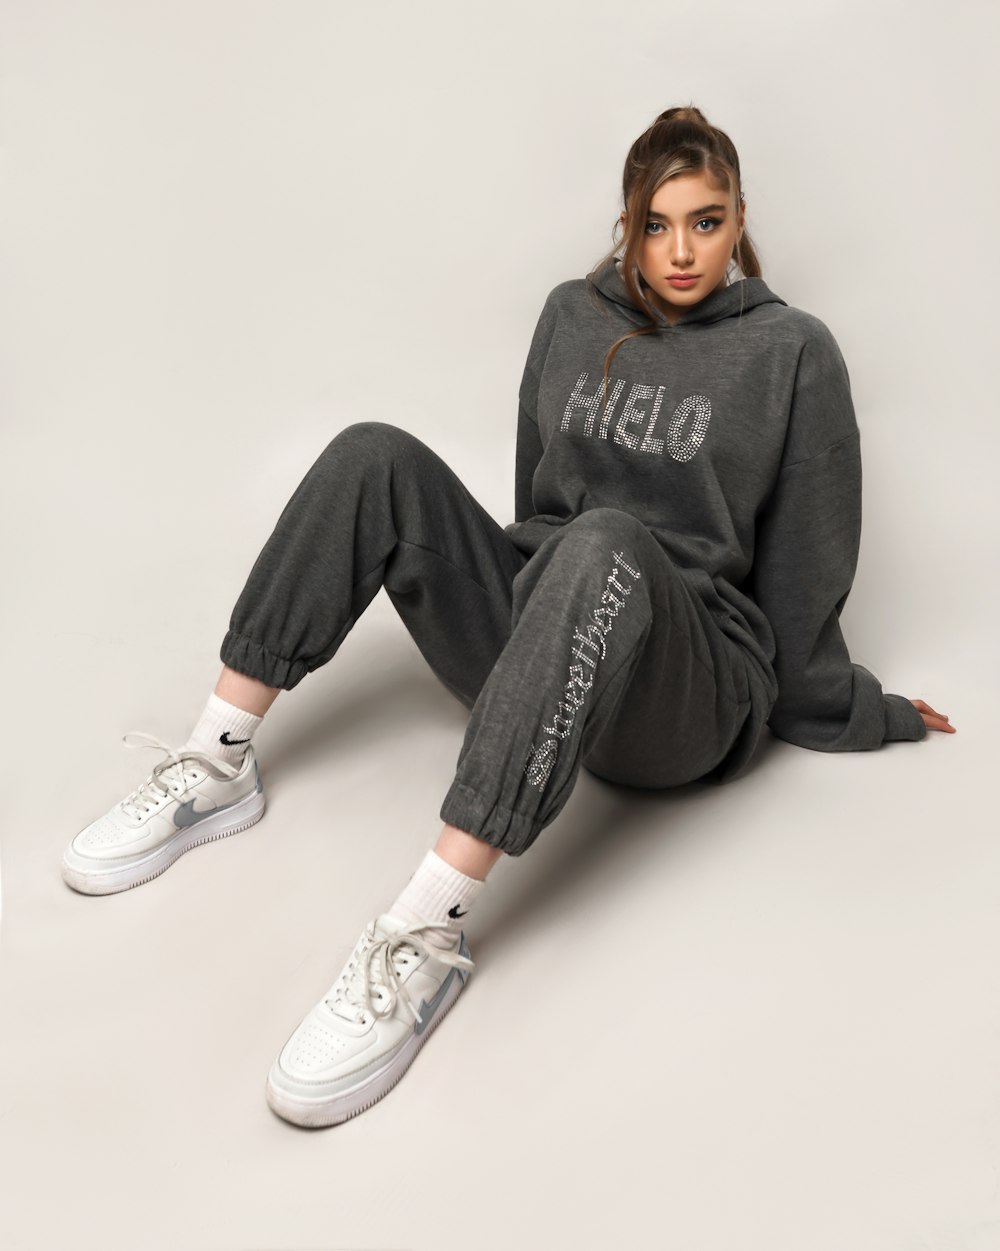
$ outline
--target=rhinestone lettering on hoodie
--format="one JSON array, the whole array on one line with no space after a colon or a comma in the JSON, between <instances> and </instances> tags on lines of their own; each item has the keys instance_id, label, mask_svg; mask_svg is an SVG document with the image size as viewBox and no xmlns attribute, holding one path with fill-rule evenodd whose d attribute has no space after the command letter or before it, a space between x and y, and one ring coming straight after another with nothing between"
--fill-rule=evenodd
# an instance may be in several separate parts
<instances>
[{"instance_id":1,"label":"rhinestone lettering on hoodie","mask_svg":"<svg viewBox=\"0 0 1000 1251\"><path fill-rule=\"evenodd\" d=\"M669 422L665 438L654 437L653 431L656 426L666 391L666 386L641 383L632 383L612 430L616 408L626 386L626 379L613 380L609 393L603 377L592 395L588 391L589 372L584 370L579 376L566 404L560 424L560 430L588 438L608 439L610 429L612 441L628 450L655 455L668 455L677 462L688 462L701 447L711 422L712 408L710 399L701 393L687 396L677 404ZM651 401L651 408L640 407ZM584 419L581 426L577 419L582 415Z\"/></svg>"}]
</instances>

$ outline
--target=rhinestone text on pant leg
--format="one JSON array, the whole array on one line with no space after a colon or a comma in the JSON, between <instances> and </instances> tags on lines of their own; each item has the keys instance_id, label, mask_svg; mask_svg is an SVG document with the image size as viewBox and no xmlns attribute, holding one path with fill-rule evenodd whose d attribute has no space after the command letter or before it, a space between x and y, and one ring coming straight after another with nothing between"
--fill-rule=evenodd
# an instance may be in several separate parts
<instances>
[{"instance_id":1,"label":"rhinestone text on pant leg","mask_svg":"<svg viewBox=\"0 0 1000 1251\"><path fill-rule=\"evenodd\" d=\"M540 790L544 787L557 761L559 741L568 737L573 728L578 710L583 706L588 692L592 687L598 662L606 656L606 638L613 626L613 621L631 593L632 587L623 583L618 576L620 568L635 581L641 577L640 572L629 565L621 552L612 552L613 565L600 598L600 607L591 609L583 628L574 627L570 655L577 663L569 664L569 675L555 713L549 722L541 727L549 737L536 747L533 743L525 768L528 781Z\"/></svg>"}]
</instances>

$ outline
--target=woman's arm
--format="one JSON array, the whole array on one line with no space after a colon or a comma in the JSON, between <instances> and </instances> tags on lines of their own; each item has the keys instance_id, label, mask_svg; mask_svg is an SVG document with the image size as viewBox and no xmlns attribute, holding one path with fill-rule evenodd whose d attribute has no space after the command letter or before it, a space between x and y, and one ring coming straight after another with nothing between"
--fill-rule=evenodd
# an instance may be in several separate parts
<instances>
[{"instance_id":1,"label":"woman's arm","mask_svg":"<svg viewBox=\"0 0 1000 1251\"><path fill-rule=\"evenodd\" d=\"M788 439L778 480L758 521L753 572L754 597L772 626L776 647L774 665L779 690L769 723L776 736L801 746L826 751L869 749L891 740L923 739L928 728L941 729L946 720L922 702L883 692L876 675L851 660L840 626L840 617L855 577L861 534L861 477L860 438L852 405L847 370L833 336L819 323L816 335L804 346L797 374Z\"/></svg>"},{"instance_id":2,"label":"woman's arm","mask_svg":"<svg viewBox=\"0 0 1000 1251\"><path fill-rule=\"evenodd\" d=\"M521 522L527 520L534 515L532 496L532 484L534 473L543 452L537 424L534 418L525 406L523 400L519 405L515 465L515 522Z\"/></svg>"},{"instance_id":3,"label":"woman's arm","mask_svg":"<svg viewBox=\"0 0 1000 1251\"><path fill-rule=\"evenodd\" d=\"M532 480L543 451L537 420L538 394L541 372L553 337L555 321L552 293L549 294L538 319L523 371L519 392L519 404L516 441L515 472L515 523L529 520L535 513L532 500Z\"/></svg>"}]
</instances>

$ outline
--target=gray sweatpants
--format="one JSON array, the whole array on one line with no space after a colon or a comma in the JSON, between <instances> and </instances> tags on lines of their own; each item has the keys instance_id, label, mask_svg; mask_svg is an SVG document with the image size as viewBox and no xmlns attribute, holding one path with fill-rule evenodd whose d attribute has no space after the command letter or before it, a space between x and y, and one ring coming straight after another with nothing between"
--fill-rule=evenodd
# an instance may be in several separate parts
<instances>
[{"instance_id":1,"label":"gray sweatpants","mask_svg":"<svg viewBox=\"0 0 1000 1251\"><path fill-rule=\"evenodd\" d=\"M433 672L471 712L455 775L439 813L442 819L515 856L523 853L566 804L582 765L604 779L641 787L671 787L700 778L724 759L749 710L743 649L724 635L648 530L632 516L614 509L593 508L554 530L533 553L523 552L472 496L452 470L418 438L392 425L367 421L347 427L328 444L293 494L256 562L235 607L221 650L222 662L273 687L288 689L329 660L382 586Z\"/></svg>"}]
</instances>

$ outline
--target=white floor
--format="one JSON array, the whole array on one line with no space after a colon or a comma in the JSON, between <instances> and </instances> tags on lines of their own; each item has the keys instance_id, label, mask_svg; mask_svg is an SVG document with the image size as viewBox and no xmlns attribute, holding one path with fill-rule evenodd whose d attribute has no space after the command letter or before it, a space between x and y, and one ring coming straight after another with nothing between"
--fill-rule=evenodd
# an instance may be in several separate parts
<instances>
[{"instance_id":1,"label":"white floor","mask_svg":"<svg viewBox=\"0 0 1000 1251\"><path fill-rule=\"evenodd\" d=\"M997 838L989 802L988 713L969 690L948 694L959 734L834 757L770 741L750 776L724 789L696 785L666 794L630 792L583 775L567 807L524 857L499 861L467 927L476 969L463 996L399 1085L373 1109L341 1127L308 1133L280 1122L264 1105L263 1081L277 1048L341 966L365 921L393 899L437 830L436 812L464 731L465 712L434 680L381 595L332 664L280 699L257 736L269 808L253 831L192 851L156 881L110 898L75 896L58 878L64 841L135 782L156 755L115 746L118 733L138 727L178 742L214 658L166 657L145 721L125 724L120 701L96 699L101 681L123 691L134 649L78 636L81 711L59 720L18 687L35 750L6 755L18 780L4 813L0 1223L5 1248L451 1251L460 1248L666 1246L721 1251L862 1251L887 1248L992 1251L1000 1244L997 1089Z\"/></svg>"}]
</instances>

